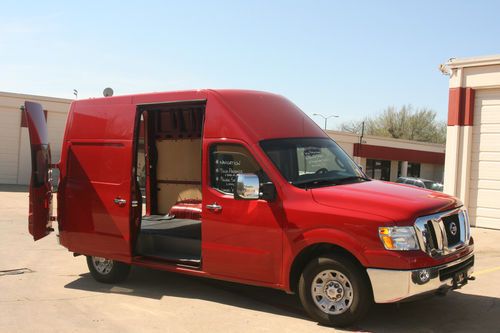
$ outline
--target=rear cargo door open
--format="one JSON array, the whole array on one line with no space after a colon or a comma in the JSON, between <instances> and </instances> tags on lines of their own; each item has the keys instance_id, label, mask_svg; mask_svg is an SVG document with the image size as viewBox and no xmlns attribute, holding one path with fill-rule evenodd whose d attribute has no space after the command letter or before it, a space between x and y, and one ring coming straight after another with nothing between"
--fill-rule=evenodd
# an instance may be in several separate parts
<instances>
[{"instance_id":1,"label":"rear cargo door open","mask_svg":"<svg viewBox=\"0 0 500 333\"><path fill-rule=\"evenodd\" d=\"M26 101L24 107L24 112L27 122L30 140L31 152L31 159L32 167L29 192L29 231L35 241L46 236L52 231L51 222L51 213L52 195L50 177L50 166L51 160L46 119L41 104Z\"/></svg>"}]
</instances>

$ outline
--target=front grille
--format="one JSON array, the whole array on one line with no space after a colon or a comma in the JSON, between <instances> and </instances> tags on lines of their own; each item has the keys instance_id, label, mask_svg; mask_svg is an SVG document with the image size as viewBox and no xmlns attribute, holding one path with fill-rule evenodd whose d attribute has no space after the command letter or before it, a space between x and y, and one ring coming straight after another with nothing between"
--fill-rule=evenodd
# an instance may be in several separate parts
<instances>
[{"instance_id":1,"label":"front grille","mask_svg":"<svg viewBox=\"0 0 500 333\"><path fill-rule=\"evenodd\" d=\"M461 271L466 270L474 265L474 258L472 255L472 257L459 264L444 268L439 271L439 277L440 281L443 281L454 277L455 274Z\"/></svg>"},{"instance_id":2,"label":"front grille","mask_svg":"<svg viewBox=\"0 0 500 333\"><path fill-rule=\"evenodd\" d=\"M467 213L464 209L455 209L455 210L443 212L418 218L415 223L415 227L417 238L419 242L421 250L429 254L430 256L435 257L449 254L459 249L468 244L470 236L470 228Z\"/></svg>"},{"instance_id":3,"label":"front grille","mask_svg":"<svg viewBox=\"0 0 500 333\"><path fill-rule=\"evenodd\" d=\"M442 218L444 225L446 233L448 246L452 246L455 245L460 242L460 223L459 219L458 214L452 214L454 215L447 216Z\"/></svg>"}]
</instances>

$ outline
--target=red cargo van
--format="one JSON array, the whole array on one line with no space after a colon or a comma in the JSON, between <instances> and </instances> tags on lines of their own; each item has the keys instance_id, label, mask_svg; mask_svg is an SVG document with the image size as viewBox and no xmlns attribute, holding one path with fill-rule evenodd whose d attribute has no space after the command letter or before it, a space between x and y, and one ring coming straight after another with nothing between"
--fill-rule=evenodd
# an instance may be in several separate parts
<instances>
[{"instance_id":1,"label":"red cargo van","mask_svg":"<svg viewBox=\"0 0 500 333\"><path fill-rule=\"evenodd\" d=\"M367 311L371 303L397 302L419 294L459 288L471 278L474 263L473 246L467 213L458 199L438 192L369 179L347 154L296 106L281 96L263 92L232 90L195 90L78 100L71 104L59 164L51 165L47 128L41 105L29 102L25 104L32 149L32 172L30 190L29 230L36 241L53 231L52 222L57 220L60 243L75 254L86 255L90 271L96 280L111 283L123 280L133 265L280 289L298 294L306 311L319 323L341 326L351 324ZM57 195L57 216L52 215L51 171L58 167L60 174Z\"/></svg>"}]
</instances>

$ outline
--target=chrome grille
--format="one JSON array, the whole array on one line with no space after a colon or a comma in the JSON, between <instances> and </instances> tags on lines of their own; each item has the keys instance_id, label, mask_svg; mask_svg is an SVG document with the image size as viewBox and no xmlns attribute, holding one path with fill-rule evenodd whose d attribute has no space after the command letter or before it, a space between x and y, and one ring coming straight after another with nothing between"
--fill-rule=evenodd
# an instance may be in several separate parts
<instances>
[{"instance_id":1,"label":"chrome grille","mask_svg":"<svg viewBox=\"0 0 500 333\"><path fill-rule=\"evenodd\" d=\"M421 250L433 257L443 256L454 252L468 245L470 237L470 226L466 209L459 208L452 210L418 218L415 223L416 234Z\"/></svg>"}]
</instances>

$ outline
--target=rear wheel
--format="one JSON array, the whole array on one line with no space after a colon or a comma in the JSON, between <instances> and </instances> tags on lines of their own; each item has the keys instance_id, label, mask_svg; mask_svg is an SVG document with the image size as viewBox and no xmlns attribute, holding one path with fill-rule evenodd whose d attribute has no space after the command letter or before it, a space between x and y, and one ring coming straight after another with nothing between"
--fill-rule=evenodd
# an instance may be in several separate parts
<instances>
[{"instance_id":1,"label":"rear wheel","mask_svg":"<svg viewBox=\"0 0 500 333\"><path fill-rule=\"evenodd\" d=\"M298 288L300 299L305 309L310 316L321 324L338 327L351 325L362 317L368 310L373 301L372 293L366 272L360 267L344 257L331 255L326 255L315 259L308 264L301 275Z\"/></svg>"},{"instance_id":2,"label":"rear wheel","mask_svg":"<svg viewBox=\"0 0 500 333\"><path fill-rule=\"evenodd\" d=\"M94 279L100 282L109 283L115 283L124 281L127 277L129 273L130 269L130 265L101 257L87 256L87 264L89 268L90 272Z\"/></svg>"}]
</instances>

